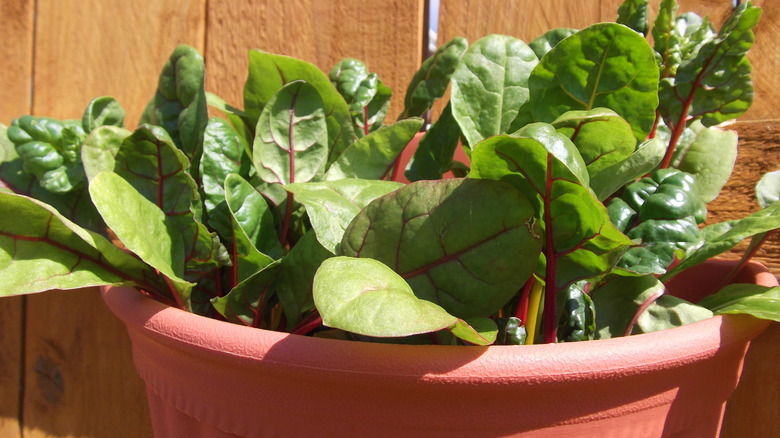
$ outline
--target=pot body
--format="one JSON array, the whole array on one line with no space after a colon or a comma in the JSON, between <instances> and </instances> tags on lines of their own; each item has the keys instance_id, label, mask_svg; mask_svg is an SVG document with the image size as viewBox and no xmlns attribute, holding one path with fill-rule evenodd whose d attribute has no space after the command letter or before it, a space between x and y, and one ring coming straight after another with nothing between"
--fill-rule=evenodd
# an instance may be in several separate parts
<instances>
[{"instance_id":1,"label":"pot body","mask_svg":"<svg viewBox=\"0 0 780 438\"><path fill-rule=\"evenodd\" d=\"M377 344L306 337L244 327L205 318L162 305L129 288L103 288L104 300L125 323L132 341L136 368L146 384L155 437L335 437L354 436L489 437L502 436L553 437L717 437L726 401L738 383L743 357L751 339L768 326L768 322L741 315L714 318L666 331L606 340L552 345L472 347ZM701 283L714 283L728 272L732 262L708 262L672 284L680 297ZM742 280L776 286L777 280L759 264L751 264L741 274Z\"/></svg>"}]
</instances>

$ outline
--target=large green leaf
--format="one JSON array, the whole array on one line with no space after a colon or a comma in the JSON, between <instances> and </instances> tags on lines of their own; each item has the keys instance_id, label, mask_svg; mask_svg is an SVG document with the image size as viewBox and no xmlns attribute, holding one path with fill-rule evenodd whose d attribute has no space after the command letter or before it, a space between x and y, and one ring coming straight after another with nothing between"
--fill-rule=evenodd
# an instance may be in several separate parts
<instances>
[{"instance_id":1,"label":"large green leaf","mask_svg":"<svg viewBox=\"0 0 780 438\"><path fill-rule=\"evenodd\" d=\"M419 117L399 121L389 126L384 127L360 139L348 147L344 152L330 167L325 175L324 180L335 180L347 178L372 179L383 179L389 174L396 162L397 158L425 122Z\"/></svg>"},{"instance_id":2,"label":"large green leaf","mask_svg":"<svg viewBox=\"0 0 780 438\"><path fill-rule=\"evenodd\" d=\"M736 131L724 130L717 127L706 128L700 121L696 121L690 125L691 135L686 137L686 142L679 142L675 150L672 160L672 166L695 176L700 195L705 203L710 202L718 196L722 188L730 177L736 161L738 136Z\"/></svg>"},{"instance_id":3,"label":"large green leaf","mask_svg":"<svg viewBox=\"0 0 780 438\"><path fill-rule=\"evenodd\" d=\"M109 285L134 285L150 290L160 289L161 284L155 272L134 257L125 253L101 235L81 228L58 213L56 209L42 202L25 196L0 192L0 210L13 213L0 215L0 296L18 295L56 289L72 289L90 286Z\"/></svg>"},{"instance_id":4,"label":"large green leaf","mask_svg":"<svg viewBox=\"0 0 780 438\"><path fill-rule=\"evenodd\" d=\"M148 122L155 125L162 126L168 133L176 146L182 150L193 163L196 172L202 148L203 132L208 122L208 113L204 86L205 80L205 67L203 57L195 48L185 45L179 45L174 50L160 73L157 91L151 103L152 108Z\"/></svg>"},{"instance_id":5,"label":"large green leaf","mask_svg":"<svg viewBox=\"0 0 780 438\"><path fill-rule=\"evenodd\" d=\"M504 305L528 279L536 264L541 243L533 219L533 209L521 194L508 185L494 181L452 179L439 181L418 181L373 201L358 214L346 230L339 251L339 255L373 258L382 262L394 270L409 283L417 297L436 303L456 317L466 318L490 315Z\"/></svg>"},{"instance_id":6,"label":"large green leaf","mask_svg":"<svg viewBox=\"0 0 780 438\"><path fill-rule=\"evenodd\" d=\"M348 105L325 74L313 65L301 60L285 56L272 54L253 49L249 53L248 77L244 89L244 109L255 119L259 117L262 110L281 87L293 81L304 80L316 89L321 97L327 124L329 163L333 162L354 139L354 133Z\"/></svg>"},{"instance_id":7,"label":"large green leaf","mask_svg":"<svg viewBox=\"0 0 780 438\"><path fill-rule=\"evenodd\" d=\"M169 219L161 209L136 190L133 186L120 176L111 172L103 172L90 181L89 190L93 202L109 227L125 247L147 264L169 279L171 284L176 290L183 305L190 310L189 298L193 284L184 281L186 250L185 243L182 239L182 234L175 223Z\"/></svg>"},{"instance_id":8,"label":"large green leaf","mask_svg":"<svg viewBox=\"0 0 780 438\"><path fill-rule=\"evenodd\" d=\"M225 179L229 174L234 173L248 177L251 160L247 154L248 146L241 135L236 132L226 120L212 117L209 121L204 134L203 153L200 163L201 187L204 194L204 206L209 226L219 233L221 237L227 241L232 239L232 220L226 205L224 185Z\"/></svg>"},{"instance_id":9,"label":"large green leaf","mask_svg":"<svg viewBox=\"0 0 780 438\"><path fill-rule=\"evenodd\" d=\"M183 277L189 281L198 279L227 262L227 255L216 234L208 230L200 221L202 209L196 182L187 172L189 168L189 161L179 149L174 146L170 138L162 128L150 125L143 125L123 142L115 158L115 172L122 177L143 196L162 211L181 234L185 257L185 269Z\"/></svg>"},{"instance_id":10,"label":"large green leaf","mask_svg":"<svg viewBox=\"0 0 780 438\"><path fill-rule=\"evenodd\" d=\"M533 51L522 40L502 35L490 35L475 42L467 51L452 76L452 89L451 100L453 116L457 121L468 144L473 145L485 138L504 133L516 116L520 106L528 100L529 94L528 76L539 61Z\"/></svg>"},{"instance_id":11,"label":"large green leaf","mask_svg":"<svg viewBox=\"0 0 780 438\"><path fill-rule=\"evenodd\" d=\"M433 55L425 60L410 82L404 100L404 110L398 120L415 116L422 117L432 106L435 100L443 96L449 85L451 77L468 47L468 41L461 37L456 37L440 47Z\"/></svg>"},{"instance_id":12,"label":"large green leaf","mask_svg":"<svg viewBox=\"0 0 780 438\"><path fill-rule=\"evenodd\" d=\"M287 190L293 193L296 201L304 205L310 221L320 243L323 247L335 254L337 246L341 242L345 229L362 208L375 199L403 186L401 183L387 181L355 179L344 179L326 182L302 183L286 185Z\"/></svg>"},{"instance_id":13,"label":"large green leaf","mask_svg":"<svg viewBox=\"0 0 780 438\"><path fill-rule=\"evenodd\" d=\"M293 81L284 86L268 101L258 120L253 149L253 161L258 174L264 182L284 184L309 181L323 174L328 154L328 135L323 104L316 89L304 81Z\"/></svg>"},{"instance_id":14,"label":"large green leaf","mask_svg":"<svg viewBox=\"0 0 780 438\"><path fill-rule=\"evenodd\" d=\"M780 287L769 287L752 284L733 284L727 286L715 294L709 295L700 301L699 305L707 308L718 314L749 314L755 317L780 322Z\"/></svg>"},{"instance_id":15,"label":"large green leaf","mask_svg":"<svg viewBox=\"0 0 780 438\"><path fill-rule=\"evenodd\" d=\"M613 23L601 23L586 28L563 40L545 55L533 71L528 81L530 95L529 110L531 119L540 122L552 122L564 113L574 110L589 110L599 107L609 108L629 122L638 141L644 141L651 129L655 120L655 109L658 103L657 88L659 75L652 49L641 35L624 26Z\"/></svg>"}]
</instances>

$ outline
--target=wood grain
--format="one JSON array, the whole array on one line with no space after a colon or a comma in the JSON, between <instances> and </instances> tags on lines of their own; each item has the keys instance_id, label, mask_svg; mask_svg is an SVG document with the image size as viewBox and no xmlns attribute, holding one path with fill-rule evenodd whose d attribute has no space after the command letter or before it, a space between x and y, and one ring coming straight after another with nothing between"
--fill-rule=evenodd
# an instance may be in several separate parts
<instances>
[{"instance_id":1,"label":"wood grain","mask_svg":"<svg viewBox=\"0 0 780 438\"><path fill-rule=\"evenodd\" d=\"M423 0L397 0L378 2L359 0L327 1L317 0L292 0L281 2L274 0L250 2L229 1L209 2L206 51L207 73L206 88L222 97L233 106L243 108L243 87L247 76L248 50L253 49L300 58L317 66L326 73L339 61L345 57L360 58L394 93L387 121L394 121L401 112L406 86L421 63L423 23Z\"/></svg>"},{"instance_id":2,"label":"wood grain","mask_svg":"<svg viewBox=\"0 0 780 438\"><path fill-rule=\"evenodd\" d=\"M19 0L17 1L0 1L0 15L3 23L0 27L0 57L3 61L3 66L0 70L0 123L7 125L16 117L30 112L32 68L33 26L33 0ZM24 298L0 298L0 436L6 438L19 437L21 432L20 415L20 401L22 394L23 308Z\"/></svg>"},{"instance_id":3,"label":"wood grain","mask_svg":"<svg viewBox=\"0 0 780 438\"><path fill-rule=\"evenodd\" d=\"M154 94L159 73L176 45L181 43L192 45L202 52L204 47L205 23L205 0L184 1L174 0L147 1L95 0L39 0L37 8L34 91L33 108L36 114L59 118L80 118L84 109L91 99L104 95L114 96L127 111L126 125L131 128L135 127L145 106Z\"/></svg>"},{"instance_id":4,"label":"wood grain","mask_svg":"<svg viewBox=\"0 0 780 438\"><path fill-rule=\"evenodd\" d=\"M28 297L28 333L25 363L26 373L24 416L24 438L71 437L110 438L143 438L152 436L151 426L144 387L133 366L129 339L124 326L105 306L96 288L68 291L51 291L45 294Z\"/></svg>"}]
</instances>

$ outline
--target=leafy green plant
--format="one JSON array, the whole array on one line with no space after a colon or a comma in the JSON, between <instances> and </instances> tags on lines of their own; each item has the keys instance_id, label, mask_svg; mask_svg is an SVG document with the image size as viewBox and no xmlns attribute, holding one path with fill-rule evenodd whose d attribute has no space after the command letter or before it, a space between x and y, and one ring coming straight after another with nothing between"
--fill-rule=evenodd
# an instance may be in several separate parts
<instances>
[{"instance_id":1,"label":"leafy green plant","mask_svg":"<svg viewBox=\"0 0 780 438\"><path fill-rule=\"evenodd\" d=\"M470 44L463 38L452 39L424 62L406 90L403 113L395 123L385 122L392 92L360 60L343 59L326 74L303 60L251 50L242 110L205 91L203 57L191 47L177 46L160 74L159 86L134 132L124 128L124 111L114 99L102 96L88 104L81 121L22 116L0 132L0 204L6 213L0 219L0 296L88 286L129 285L154 298L189 311L257 328L372 341L479 345L572 342L658 330L724 313L745 313L779 321L778 289L731 285L696 306L665 294L664 281L753 237L746 259L780 224L777 177L768 176L759 187L762 210L741 220L701 227L708 202L720 192L735 163L737 136L716 126L745 112L753 97L747 51L761 10L743 2L717 33L707 20L690 13L677 16L677 2L664 0L652 25L653 47L644 38L650 28L647 0L627 0L618 11L618 23L600 23L581 30L554 28L528 44L510 36L491 35ZM423 116L450 86L453 92L440 117L424 132L411 162L403 168L397 157L423 126ZM413 183L406 185L390 180L402 170ZM225 118L208 117L207 103L222 111ZM456 162L453 157L462 146L470 162ZM467 178L441 179L450 170Z\"/></svg>"}]
</instances>

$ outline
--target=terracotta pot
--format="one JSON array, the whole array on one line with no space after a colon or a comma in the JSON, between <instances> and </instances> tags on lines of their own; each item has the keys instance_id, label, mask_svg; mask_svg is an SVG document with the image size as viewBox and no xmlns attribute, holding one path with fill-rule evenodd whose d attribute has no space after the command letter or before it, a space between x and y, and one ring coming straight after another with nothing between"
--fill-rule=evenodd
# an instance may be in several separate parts
<instances>
[{"instance_id":1,"label":"terracotta pot","mask_svg":"<svg viewBox=\"0 0 780 438\"><path fill-rule=\"evenodd\" d=\"M156 437L281 436L285 437L372 436L474 437L520 435L530 437L715 437L718 433L725 403L737 384L748 343L769 324L746 315L719 317L671 330L608 340L551 345L473 347L376 344L307 337L249 328L204 318L162 305L128 288L103 288L105 302L127 326L133 344L135 366L145 382ZM710 262L672 284L678 296L703 294L695 289L718 281L733 263ZM744 268L740 280L775 286L778 281L759 263Z\"/></svg>"}]
</instances>

